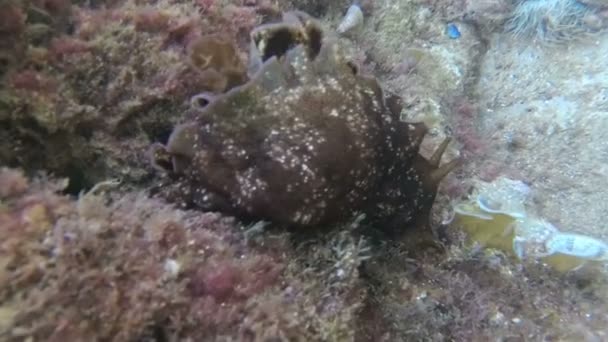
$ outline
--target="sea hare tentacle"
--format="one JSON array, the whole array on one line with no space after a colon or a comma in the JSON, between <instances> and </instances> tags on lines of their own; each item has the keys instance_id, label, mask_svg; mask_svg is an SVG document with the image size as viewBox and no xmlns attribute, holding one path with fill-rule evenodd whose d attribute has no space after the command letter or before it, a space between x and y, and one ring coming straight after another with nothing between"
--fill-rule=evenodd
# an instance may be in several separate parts
<instances>
[{"instance_id":1,"label":"sea hare tentacle","mask_svg":"<svg viewBox=\"0 0 608 342\"><path fill-rule=\"evenodd\" d=\"M440 163L442 157L445 152L445 151L451 140L450 138L445 138L442 142L437 148L429 160L429 164L434 167L438 167Z\"/></svg>"},{"instance_id":2,"label":"sea hare tentacle","mask_svg":"<svg viewBox=\"0 0 608 342\"><path fill-rule=\"evenodd\" d=\"M194 119L177 126L165 146L155 146L156 165L171 172L178 177L185 201L205 209L213 208L213 201L218 201L216 208L234 214L298 226L314 226L339 223L363 212L379 228L401 227L428 217L440 180L458 164L455 160L439 167L440 160L449 140L440 145L433 157L426 161L419 153L420 145L428 129L423 123L407 123L400 120L403 108L401 99L394 94L385 93L375 78L361 74L357 67L346 58L335 38L323 30L315 19L302 12L288 12L283 22L263 25L253 30L248 77L239 79L245 83L229 87L211 97L202 97ZM218 71L245 70L237 59L228 64L213 60ZM214 51L201 40L193 51L199 51L201 59ZM216 38L207 40L209 44L221 47L226 54L234 54L229 47L218 42ZM203 67L212 62L197 59Z\"/></svg>"},{"instance_id":3,"label":"sea hare tentacle","mask_svg":"<svg viewBox=\"0 0 608 342\"><path fill-rule=\"evenodd\" d=\"M430 181L431 181L438 184L441 180L447 176L450 172L460 165L461 161L460 159L454 159L438 168L432 171L429 177Z\"/></svg>"}]
</instances>

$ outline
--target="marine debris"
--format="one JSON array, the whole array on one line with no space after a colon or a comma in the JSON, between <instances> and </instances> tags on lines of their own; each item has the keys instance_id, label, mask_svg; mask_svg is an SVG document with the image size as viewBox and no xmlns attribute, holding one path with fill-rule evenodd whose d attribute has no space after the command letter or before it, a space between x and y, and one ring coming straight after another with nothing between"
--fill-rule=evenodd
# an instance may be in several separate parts
<instances>
[{"instance_id":1,"label":"marine debris","mask_svg":"<svg viewBox=\"0 0 608 342\"><path fill-rule=\"evenodd\" d=\"M455 215L455 225L467 232L472 240L486 247L496 248L516 256L523 260L537 260L547 264L559 271L564 272L575 270L587 265L607 265L608 257L608 245L602 241L585 235L559 231L555 226L534 214L526 205L531 189L522 182L501 177L490 183L481 182L476 191L471 197L472 201L459 203L454 207Z\"/></svg>"},{"instance_id":2,"label":"marine debris","mask_svg":"<svg viewBox=\"0 0 608 342\"><path fill-rule=\"evenodd\" d=\"M354 4L349 7L347 12L337 28L337 32L341 34L345 34L346 33L354 30L358 28L363 24L364 16L363 12L359 5Z\"/></svg>"},{"instance_id":3,"label":"marine debris","mask_svg":"<svg viewBox=\"0 0 608 342\"><path fill-rule=\"evenodd\" d=\"M457 39L461 37L461 33L457 25L453 23L449 23L446 28L446 32L449 38L453 39Z\"/></svg>"}]
</instances>

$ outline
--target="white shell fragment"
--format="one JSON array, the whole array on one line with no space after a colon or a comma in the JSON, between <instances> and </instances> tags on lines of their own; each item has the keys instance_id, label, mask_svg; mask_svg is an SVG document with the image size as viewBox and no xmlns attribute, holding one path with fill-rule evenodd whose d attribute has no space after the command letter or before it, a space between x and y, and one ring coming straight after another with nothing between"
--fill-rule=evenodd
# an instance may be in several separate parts
<instances>
[{"instance_id":1,"label":"white shell fragment","mask_svg":"<svg viewBox=\"0 0 608 342\"><path fill-rule=\"evenodd\" d=\"M362 25L364 17L363 13L361 9L358 5L354 4L349 7L349 8L346 14L339 25L337 29L337 33L343 34L353 30L358 27Z\"/></svg>"},{"instance_id":2,"label":"white shell fragment","mask_svg":"<svg viewBox=\"0 0 608 342\"><path fill-rule=\"evenodd\" d=\"M608 260L608 245L601 241L591 237L579 234L565 233L558 233L548 239L545 245L547 253L550 255L557 254L563 254L577 257L582 259L591 260Z\"/></svg>"},{"instance_id":3,"label":"white shell fragment","mask_svg":"<svg viewBox=\"0 0 608 342\"><path fill-rule=\"evenodd\" d=\"M164 264L164 268L165 274L168 278L173 278L177 277L181 269L181 266L179 262L173 259L167 259Z\"/></svg>"}]
</instances>

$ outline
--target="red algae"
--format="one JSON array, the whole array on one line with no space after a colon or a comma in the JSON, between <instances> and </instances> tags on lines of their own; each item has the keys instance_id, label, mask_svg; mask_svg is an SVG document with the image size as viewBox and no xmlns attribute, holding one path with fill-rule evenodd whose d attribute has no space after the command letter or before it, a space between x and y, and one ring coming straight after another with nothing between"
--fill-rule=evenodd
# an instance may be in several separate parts
<instances>
[{"instance_id":1,"label":"red algae","mask_svg":"<svg viewBox=\"0 0 608 342\"><path fill-rule=\"evenodd\" d=\"M249 52L249 32L256 24L277 21L282 10L303 9L325 19L338 18L353 1L211 0L155 2L36 0L29 2L3 2L0 9L0 165L21 166L26 172L0 167L0 339L8 341L203 341L216 340L261 341L524 340L601 340L607 333L606 281L597 278L555 274L540 265L521 265L496 252L468 248L459 234L437 223L439 215L431 215L434 230L442 239L437 250L416 245L420 231L406 231L403 237L388 238L367 224L323 225L320 230L297 231L273 224L260 228L202 207L194 210L180 200L170 204L160 199L172 190L199 203L208 195L172 177L161 178L152 172L144 153L152 143L166 143L172 127L193 118L192 97L208 89L211 82L191 60L192 46L202 38L222 33L221 43L235 47L228 54L244 59ZM403 119L417 111L407 105L430 96L422 64L406 52L443 42L444 20L455 20L464 33L460 40L449 40L448 56L464 56L466 49L480 49L473 28L494 33L509 12L510 1L427 0L407 2L408 15L426 20L409 22L395 13L403 35L386 39L390 21L385 4L371 0L358 1L365 14L364 33L372 26L379 35L349 38L358 49L352 73L374 72L405 100ZM479 133L480 109L486 106L473 96L443 94L448 81L439 84L442 94L437 102L447 125L435 125L427 137L436 140L453 133L466 160L480 165L472 167L475 178L490 179L504 173L527 179L525 175L487 157L488 139ZM462 171L442 185L439 205L447 206L451 197L466 196L471 187ZM469 73L467 63L456 64L463 73L465 93L475 82L475 72ZM229 76L232 68L244 76L243 64L214 65ZM274 214L287 201L271 200L266 207ZM383 194L396 190L402 182L386 185ZM253 111L246 111L240 124L249 124ZM399 58L389 58L403 46L406 53ZM70 181L36 173L39 169ZM122 186L105 180L120 176ZM204 93L204 98L217 99L220 95ZM427 57L436 58L436 51L430 48ZM351 106L343 101L328 104ZM322 22L324 30L333 23ZM292 146L302 146L296 138Z\"/></svg>"},{"instance_id":2,"label":"red algae","mask_svg":"<svg viewBox=\"0 0 608 342\"><path fill-rule=\"evenodd\" d=\"M56 89L57 82L50 78L46 75L40 72L33 70L28 69L14 74L10 77L10 83L13 88L18 90L22 90L34 92L49 93Z\"/></svg>"},{"instance_id":3,"label":"red algae","mask_svg":"<svg viewBox=\"0 0 608 342\"><path fill-rule=\"evenodd\" d=\"M281 249L282 253L267 253L264 247L250 246L237 223L233 219L214 214L177 210L162 202L136 193L105 195L103 183L90 192L73 199L57 193L67 183L40 178L28 182L19 171L3 168L0 172L3 207L0 213L0 308L4 314L0 330L4 340L17 341L27 338L39 340L85 340L89 339L136 340L161 335L170 340L177 336L197 340L230 336L234 340L241 340L245 334L257 341L283 336L320 338L325 320L348 321L354 317L340 315L348 313L353 302L347 300L348 292L333 297L343 310L317 317L315 306L328 296L327 288L319 282L326 279L305 279L305 273L296 270L306 266L291 262L289 242L284 234L275 236L273 247ZM341 288L353 287L357 282L355 277L341 280ZM285 285L300 293L300 298L287 300L292 294L283 291Z\"/></svg>"},{"instance_id":4,"label":"red algae","mask_svg":"<svg viewBox=\"0 0 608 342\"><path fill-rule=\"evenodd\" d=\"M11 169L3 168L0 172L0 197L4 198L9 197L17 196L21 194L26 191L29 185L26 177L20 171Z\"/></svg>"},{"instance_id":5,"label":"red algae","mask_svg":"<svg viewBox=\"0 0 608 342\"><path fill-rule=\"evenodd\" d=\"M68 0L34 0L33 3L37 7L46 11L52 16L57 15L63 15L71 10L71 2Z\"/></svg>"},{"instance_id":6,"label":"red algae","mask_svg":"<svg viewBox=\"0 0 608 342\"><path fill-rule=\"evenodd\" d=\"M190 97L205 90L209 82L189 65L186 47L203 34L218 30L224 32L232 42L235 34L223 13L226 4L202 17L197 15L194 5L188 10L177 4L159 6L127 4L123 2L107 3L100 8L78 5L72 8L60 0L36 2L43 21L48 19L49 23L24 23L24 14L27 6L8 6L5 13L11 14L10 20L2 20L3 38L0 44L0 63L7 66L2 102L15 117L1 117L3 127L7 127L0 151L0 164L17 165L30 169L43 168L58 175L73 178L69 192L87 188L106 177L116 177L142 180L147 177L149 171L139 152L151 141L165 140L168 129L190 105ZM38 37L29 41L24 34L34 24ZM35 122L34 127L24 127Z\"/></svg>"},{"instance_id":7,"label":"red algae","mask_svg":"<svg viewBox=\"0 0 608 342\"><path fill-rule=\"evenodd\" d=\"M2 3L0 6L0 33L6 33L17 34L22 32L25 28L25 19L26 17L21 8L14 4L6 3Z\"/></svg>"},{"instance_id":8,"label":"red algae","mask_svg":"<svg viewBox=\"0 0 608 342\"><path fill-rule=\"evenodd\" d=\"M50 52L57 57L60 57L64 55L68 55L81 53L90 51L91 45L85 41L80 39L66 36L61 36L63 37L58 37L51 40L49 48Z\"/></svg>"},{"instance_id":9,"label":"red algae","mask_svg":"<svg viewBox=\"0 0 608 342\"><path fill-rule=\"evenodd\" d=\"M208 295L221 302L229 298L236 290L236 286L242 279L240 272L233 265L223 265L214 270L208 271L203 274L200 274L202 284L198 286L192 283L192 291L194 296Z\"/></svg>"},{"instance_id":10,"label":"red algae","mask_svg":"<svg viewBox=\"0 0 608 342\"><path fill-rule=\"evenodd\" d=\"M136 30L140 31L151 32L161 32L166 31L170 24L171 18L168 14L158 10L151 8L145 8L140 10L135 13L133 19L135 26Z\"/></svg>"}]
</instances>

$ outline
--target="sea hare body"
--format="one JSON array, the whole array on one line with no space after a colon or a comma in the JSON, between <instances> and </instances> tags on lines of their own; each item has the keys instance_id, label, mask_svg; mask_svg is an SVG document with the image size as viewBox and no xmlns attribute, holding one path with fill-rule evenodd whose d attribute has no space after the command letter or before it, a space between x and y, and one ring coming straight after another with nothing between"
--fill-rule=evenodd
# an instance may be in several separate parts
<instances>
[{"instance_id":1,"label":"sea hare body","mask_svg":"<svg viewBox=\"0 0 608 342\"><path fill-rule=\"evenodd\" d=\"M398 97L384 94L376 80L359 74L354 66L346 60L336 42L325 35L315 20L303 13L290 11L281 23L263 25L252 31L252 49L250 59L250 80L204 102L193 120L177 126L165 146L156 146L156 165L162 165L180 178L180 187L193 203L209 208L209 201L221 203L221 208L252 217L299 226L312 226L339 222L361 212L378 224L391 226L405 224L421 217L428 217L439 180L455 166L454 162L437 167L447 141L429 161L418 155L419 146L426 131L425 125L400 122L399 117L401 109Z\"/></svg>"}]
</instances>

